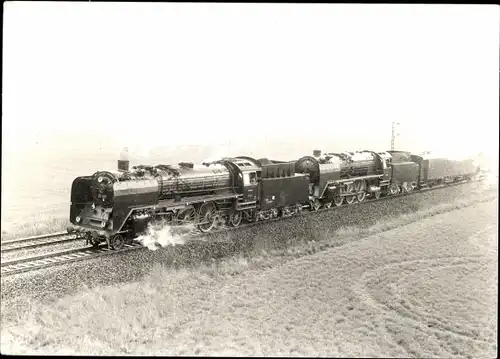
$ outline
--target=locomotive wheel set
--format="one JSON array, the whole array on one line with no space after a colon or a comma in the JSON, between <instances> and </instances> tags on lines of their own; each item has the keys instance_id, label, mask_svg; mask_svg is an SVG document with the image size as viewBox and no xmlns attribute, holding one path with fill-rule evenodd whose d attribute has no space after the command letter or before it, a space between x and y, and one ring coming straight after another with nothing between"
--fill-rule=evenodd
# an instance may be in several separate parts
<instances>
[{"instance_id":1,"label":"locomotive wheel set","mask_svg":"<svg viewBox=\"0 0 500 359\"><path fill-rule=\"evenodd\" d=\"M177 165L134 166L129 170L129 160L118 160L118 171L99 171L90 176L77 177L73 182L71 192L70 221L79 232L83 232L87 242L95 246L106 241L109 248L119 249L147 231L150 227L157 228L189 224L195 225L200 232L206 233L222 225L237 227L243 222L255 222L296 215L306 209L314 211L324 208L351 204L382 196L392 196L434 186L477 178L481 170L471 159L460 161L426 155L416 155L403 151L374 152L364 151L322 154L315 150L312 156L304 156L295 161L275 161L264 158L259 159L243 156L222 159L199 165L182 162Z\"/></svg>"}]
</instances>

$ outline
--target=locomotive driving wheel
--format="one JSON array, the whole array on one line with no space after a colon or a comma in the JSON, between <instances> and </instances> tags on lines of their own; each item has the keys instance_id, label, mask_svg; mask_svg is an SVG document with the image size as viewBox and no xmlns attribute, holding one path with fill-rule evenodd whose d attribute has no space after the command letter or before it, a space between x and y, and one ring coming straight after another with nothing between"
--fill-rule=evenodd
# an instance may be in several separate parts
<instances>
[{"instance_id":1,"label":"locomotive driving wheel","mask_svg":"<svg viewBox=\"0 0 500 359\"><path fill-rule=\"evenodd\" d=\"M217 209L213 202L205 202L200 207L198 212L201 223L197 226L201 231L205 233L210 231L213 227L215 223L216 219Z\"/></svg>"},{"instance_id":2,"label":"locomotive driving wheel","mask_svg":"<svg viewBox=\"0 0 500 359\"><path fill-rule=\"evenodd\" d=\"M242 211L235 211L229 215L229 224L233 227L238 227L240 224L242 220L243 216L241 212Z\"/></svg>"},{"instance_id":3,"label":"locomotive driving wheel","mask_svg":"<svg viewBox=\"0 0 500 359\"><path fill-rule=\"evenodd\" d=\"M363 202L366 196L366 191L365 193L366 187L366 183L363 181L359 181L357 184L356 188L356 192L358 192L357 197L358 202Z\"/></svg>"},{"instance_id":4,"label":"locomotive driving wheel","mask_svg":"<svg viewBox=\"0 0 500 359\"><path fill-rule=\"evenodd\" d=\"M196 214L196 212L194 208L189 208L181 211L178 216L178 219L181 224L183 224L187 222L194 222Z\"/></svg>"},{"instance_id":5,"label":"locomotive driving wheel","mask_svg":"<svg viewBox=\"0 0 500 359\"><path fill-rule=\"evenodd\" d=\"M331 208L332 204L332 201L326 201L323 205L323 207L329 209L327 208Z\"/></svg>"},{"instance_id":6,"label":"locomotive driving wheel","mask_svg":"<svg viewBox=\"0 0 500 359\"><path fill-rule=\"evenodd\" d=\"M373 193L375 194L374 195L375 199L379 199L381 195L381 191L377 191Z\"/></svg>"},{"instance_id":7,"label":"locomotive driving wheel","mask_svg":"<svg viewBox=\"0 0 500 359\"><path fill-rule=\"evenodd\" d=\"M122 249L125 243L124 237L119 234L116 234L110 238L110 243L112 248L116 250Z\"/></svg>"},{"instance_id":8,"label":"locomotive driving wheel","mask_svg":"<svg viewBox=\"0 0 500 359\"><path fill-rule=\"evenodd\" d=\"M337 207L341 206L344 200L344 197L338 195L334 198L333 202Z\"/></svg>"},{"instance_id":9,"label":"locomotive driving wheel","mask_svg":"<svg viewBox=\"0 0 500 359\"><path fill-rule=\"evenodd\" d=\"M348 205L349 203L349 205L353 203L356 197L356 194L350 194L352 195L345 196L345 200ZM351 193L354 191L354 187L353 184L350 184L346 185L345 192L343 193Z\"/></svg>"},{"instance_id":10,"label":"locomotive driving wheel","mask_svg":"<svg viewBox=\"0 0 500 359\"><path fill-rule=\"evenodd\" d=\"M346 203L350 205L351 204L353 203L356 197L356 195L348 195L350 196L346 196L345 199Z\"/></svg>"}]
</instances>

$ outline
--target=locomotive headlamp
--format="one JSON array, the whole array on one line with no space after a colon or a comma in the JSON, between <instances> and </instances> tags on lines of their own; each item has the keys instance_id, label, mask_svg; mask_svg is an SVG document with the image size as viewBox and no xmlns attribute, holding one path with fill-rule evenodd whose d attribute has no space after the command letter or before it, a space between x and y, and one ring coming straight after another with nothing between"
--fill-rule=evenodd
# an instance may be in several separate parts
<instances>
[{"instance_id":1,"label":"locomotive headlamp","mask_svg":"<svg viewBox=\"0 0 500 359\"><path fill-rule=\"evenodd\" d=\"M81 218L78 216L75 218L76 222L80 222Z\"/></svg>"},{"instance_id":2,"label":"locomotive headlamp","mask_svg":"<svg viewBox=\"0 0 500 359\"><path fill-rule=\"evenodd\" d=\"M99 178L98 176L98 181L100 184L103 180L103 177L101 176Z\"/></svg>"},{"instance_id":3,"label":"locomotive headlamp","mask_svg":"<svg viewBox=\"0 0 500 359\"><path fill-rule=\"evenodd\" d=\"M106 222L104 221L101 222L101 227L104 228L106 227Z\"/></svg>"}]
</instances>

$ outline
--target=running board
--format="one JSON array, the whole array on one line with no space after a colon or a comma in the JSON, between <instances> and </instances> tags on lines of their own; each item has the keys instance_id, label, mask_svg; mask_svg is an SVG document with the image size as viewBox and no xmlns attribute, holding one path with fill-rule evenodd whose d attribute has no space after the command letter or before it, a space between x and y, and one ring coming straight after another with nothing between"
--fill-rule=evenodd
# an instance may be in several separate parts
<instances>
[{"instance_id":1,"label":"running board","mask_svg":"<svg viewBox=\"0 0 500 359\"><path fill-rule=\"evenodd\" d=\"M253 209L257 207L257 202L255 201L249 201L247 202L243 202L237 203L237 208L238 210Z\"/></svg>"}]
</instances>

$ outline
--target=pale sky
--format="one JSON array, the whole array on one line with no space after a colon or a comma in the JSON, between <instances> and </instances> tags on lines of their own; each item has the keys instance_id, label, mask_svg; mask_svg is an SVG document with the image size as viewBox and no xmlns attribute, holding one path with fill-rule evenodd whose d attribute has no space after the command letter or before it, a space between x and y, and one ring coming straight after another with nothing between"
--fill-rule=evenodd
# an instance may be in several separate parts
<instances>
[{"instance_id":1,"label":"pale sky","mask_svg":"<svg viewBox=\"0 0 500 359\"><path fill-rule=\"evenodd\" d=\"M401 122L396 147L417 151L432 149L498 151L499 89L499 10L497 6L448 5L229 4L42 2L5 2L4 6L2 143L5 155L12 155L21 148L43 151L44 146L86 146L90 144L128 146L232 142L239 143L285 139L307 144L307 151L312 150L318 138L331 139L331 151L364 148L389 150L392 120Z\"/></svg>"}]
</instances>

